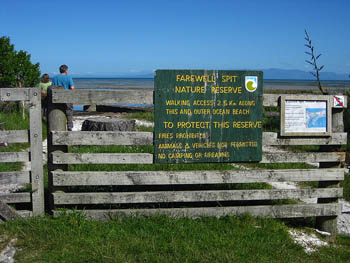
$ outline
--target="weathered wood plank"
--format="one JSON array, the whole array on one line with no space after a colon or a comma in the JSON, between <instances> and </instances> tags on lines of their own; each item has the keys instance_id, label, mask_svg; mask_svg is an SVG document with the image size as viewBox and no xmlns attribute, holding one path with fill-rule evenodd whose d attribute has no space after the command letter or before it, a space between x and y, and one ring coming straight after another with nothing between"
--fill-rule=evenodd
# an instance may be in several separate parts
<instances>
[{"instance_id":1,"label":"weathered wood plank","mask_svg":"<svg viewBox=\"0 0 350 263\"><path fill-rule=\"evenodd\" d=\"M203 216L212 216L217 217L242 214L248 213L254 216L258 216L274 218L296 218L301 217L324 216L333 216L341 214L342 205L338 204L301 204L299 205L283 205L261 206L219 207L192 208L150 209L121 209L99 210L81 210L81 212L91 218L98 220L104 220L115 217L141 216L160 215L165 215L176 218L181 217L197 218ZM67 211L53 211L54 215L56 216L63 213L67 213Z\"/></svg>"},{"instance_id":2,"label":"weathered wood plank","mask_svg":"<svg viewBox=\"0 0 350 263\"><path fill-rule=\"evenodd\" d=\"M342 145L347 143L347 133L332 133L332 136L330 137L313 138L301 137L289 138L291 137L285 138L279 138L277 133L271 132L264 132L263 135L263 145Z\"/></svg>"},{"instance_id":3,"label":"weathered wood plank","mask_svg":"<svg viewBox=\"0 0 350 263\"><path fill-rule=\"evenodd\" d=\"M263 153L263 155L261 163L308 163L329 162L341 162L345 161L345 152L318 152L296 153L291 153L288 152L284 153Z\"/></svg>"},{"instance_id":4,"label":"weathered wood plank","mask_svg":"<svg viewBox=\"0 0 350 263\"><path fill-rule=\"evenodd\" d=\"M263 97L263 106L279 106L279 100L281 95L279 94L264 94ZM328 97L333 101L333 95L323 95L305 94L292 94L289 96L292 96L296 98L300 98L300 100L308 99L317 100L321 99L323 100ZM347 106L347 96L343 96L345 97L344 106L345 109ZM331 107L334 107L334 104L332 103ZM287 94L283 94L286 96L288 96Z\"/></svg>"},{"instance_id":5,"label":"weathered wood plank","mask_svg":"<svg viewBox=\"0 0 350 263\"><path fill-rule=\"evenodd\" d=\"M18 184L23 185L29 183L30 183L30 173L27 171L18 171L14 172L0 172L0 185L3 184Z\"/></svg>"},{"instance_id":6,"label":"weathered wood plank","mask_svg":"<svg viewBox=\"0 0 350 263\"><path fill-rule=\"evenodd\" d=\"M117 171L111 172L75 172L53 171L53 184L56 186L70 186L115 185L174 185L197 184L220 184L243 183L282 182L320 181L325 181L344 180L344 169L306 169L284 170L249 170L237 171L233 170L227 171L125 171L121 172Z\"/></svg>"},{"instance_id":7,"label":"weathered wood plank","mask_svg":"<svg viewBox=\"0 0 350 263\"><path fill-rule=\"evenodd\" d=\"M17 215L21 217L22 218L28 218L33 216L33 215L32 211L26 210L16 210ZM0 217L0 219L0 224L2 221Z\"/></svg>"},{"instance_id":8,"label":"weathered wood plank","mask_svg":"<svg viewBox=\"0 0 350 263\"><path fill-rule=\"evenodd\" d=\"M44 215L44 190L43 167L42 130L41 105L41 93L39 88L34 88L30 91L31 93L31 103L29 111L30 115L30 146L31 154L30 152L31 164L31 176L32 198L33 216L40 216Z\"/></svg>"},{"instance_id":9,"label":"weathered wood plank","mask_svg":"<svg viewBox=\"0 0 350 263\"><path fill-rule=\"evenodd\" d=\"M0 200L0 220L3 219L6 221L18 218L19 216L16 212L16 210L9 206L2 200Z\"/></svg>"},{"instance_id":10,"label":"weathered wood plank","mask_svg":"<svg viewBox=\"0 0 350 263\"><path fill-rule=\"evenodd\" d=\"M30 193L26 192L22 193L14 193L4 194L0 194L0 200L4 201L6 203L22 203L31 202L31 198Z\"/></svg>"},{"instance_id":11,"label":"weathered wood plank","mask_svg":"<svg viewBox=\"0 0 350 263\"><path fill-rule=\"evenodd\" d=\"M53 163L58 164L148 164L153 163L153 154L137 153L127 153L129 154L121 153L106 153L92 154L70 153L55 152L51 154L53 158Z\"/></svg>"},{"instance_id":12,"label":"weathered wood plank","mask_svg":"<svg viewBox=\"0 0 350 263\"><path fill-rule=\"evenodd\" d=\"M28 131L26 130L8 130L4 131L0 131L0 143L25 143L29 142L28 133Z\"/></svg>"},{"instance_id":13,"label":"weathered wood plank","mask_svg":"<svg viewBox=\"0 0 350 263\"><path fill-rule=\"evenodd\" d=\"M29 96L30 90L32 88L0 88L0 101L28 101L30 98L30 94Z\"/></svg>"},{"instance_id":14,"label":"weathered wood plank","mask_svg":"<svg viewBox=\"0 0 350 263\"><path fill-rule=\"evenodd\" d=\"M112 104L153 104L153 91L151 90L144 91L136 90L89 90L77 89L73 92L64 90L54 89L53 92L53 103L71 103L79 105L88 105L95 104L99 105ZM281 95L277 94L263 94L263 106L278 106L278 100ZM324 99L326 95L301 94L292 96L299 96L301 100L306 98L317 99ZM347 107L347 97L345 97L345 102L344 107ZM330 97L333 99L333 95L327 95Z\"/></svg>"},{"instance_id":15,"label":"weathered wood plank","mask_svg":"<svg viewBox=\"0 0 350 263\"><path fill-rule=\"evenodd\" d=\"M67 171L69 166L65 164L58 165L53 163L52 157L51 153L55 151L68 152L68 146L64 145L53 145L52 140L52 131L67 131L67 121L66 114L67 104L52 104L52 92L53 88L52 86L48 88L47 99L48 104L47 121L47 135L48 157L47 165L48 167L48 190L50 193L54 191L52 180L52 171L59 169ZM51 211L53 208L53 200L49 194L48 202L48 206Z\"/></svg>"},{"instance_id":16,"label":"weathered wood plank","mask_svg":"<svg viewBox=\"0 0 350 263\"><path fill-rule=\"evenodd\" d=\"M312 189L284 189L262 190L222 190L200 191L187 191L143 192L127 192L117 193L113 192L103 193L53 193L55 205L72 204L115 204L138 203L158 203L181 202L204 202L227 201L241 201L264 200L291 199L296 199L322 197L341 197L343 193L343 188Z\"/></svg>"},{"instance_id":17,"label":"weathered wood plank","mask_svg":"<svg viewBox=\"0 0 350 263\"><path fill-rule=\"evenodd\" d=\"M78 132L52 132L53 144L58 145L153 145L153 132L104 132L82 131Z\"/></svg>"},{"instance_id":18,"label":"weathered wood plank","mask_svg":"<svg viewBox=\"0 0 350 263\"><path fill-rule=\"evenodd\" d=\"M24 218L28 218L33 216L33 212L28 210L16 210L17 214L21 217Z\"/></svg>"},{"instance_id":19,"label":"weathered wood plank","mask_svg":"<svg viewBox=\"0 0 350 263\"><path fill-rule=\"evenodd\" d=\"M141 153L105 153L95 154L67 153L57 152L52 153L53 163L58 164L93 164L91 163L100 164L153 164L153 154ZM329 152L301 153L291 153L288 152L284 153L263 153L263 157L261 163L303 163L308 162L312 163L325 162L340 162L345 161L345 153L343 152L327 153Z\"/></svg>"},{"instance_id":20,"label":"weathered wood plank","mask_svg":"<svg viewBox=\"0 0 350 263\"><path fill-rule=\"evenodd\" d=\"M5 162L25 162L29 161L29 153L27 152L1 152L0 155L0 163Z\"/></svg>"},{"instance_id":21,"label":"weathered wood plank","mask_svg":"<svg viewBox=\"0 0 350 263\"><path fill-rule=\"evenodd\" d=\"M56 145L153 145L153 132L100 132L76 131L74 132L52 132L53 142ZM268 132L263 132L263 145L341 145L347 143L347 137L346 133L333 133L331 137L317 138L278 138L278 133Z\"/></svg>"},{"instance_id":22,"label":"weathered wood plank","mask_svg":"<svg viewBox=\"0 0 350 263\"><path fill-rule=\"evenodd\" d=\"M321 230L331 233L330 240L335 241L337 232L337 217L316 217L316 227ZM344 132L343 110L342 108L332 108L332 132ZM326 182L319 182L319 188L330 188L339 187L339 181L328 181ZM340 162L335 163L325 162L321 162L319 166L322 168L331 168L342 167ZM322 151L336 152L341 150L341 146L320 146ZM338 198L318 198L317 203L338 203Z\"/></svg>"},{"instance_id":23,"label":"weathered wood plank","mask_svg":"<svg viewBox=\"0 0 350 263\"><path fill-rule=\"evenodd\" d=\"M78 105L88 105L95 104L99 105L118 104L153 104L153 90L89 90L77 89L73 91L64 90L60 89L53 89L52 98L53 103L72 103Z\"/></svg>"}]
</instances>

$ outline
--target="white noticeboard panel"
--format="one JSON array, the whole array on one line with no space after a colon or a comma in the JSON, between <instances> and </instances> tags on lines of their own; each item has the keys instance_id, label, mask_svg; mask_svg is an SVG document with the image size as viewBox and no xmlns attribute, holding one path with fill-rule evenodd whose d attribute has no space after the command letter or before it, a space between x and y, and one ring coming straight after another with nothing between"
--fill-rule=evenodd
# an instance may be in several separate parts
<instances>
[{"instance_id":1,"label":"white noticeboard panel","mask_svg":"<svg viewBox=\"0 0 350 263\"><path fill-rule=\"evenodd\" d=\"M281 99L281 136L331 136L331 110L330 103L329 99L307 99L293 98L293 96L282 96Z\"/></svg>"}]
</instances>

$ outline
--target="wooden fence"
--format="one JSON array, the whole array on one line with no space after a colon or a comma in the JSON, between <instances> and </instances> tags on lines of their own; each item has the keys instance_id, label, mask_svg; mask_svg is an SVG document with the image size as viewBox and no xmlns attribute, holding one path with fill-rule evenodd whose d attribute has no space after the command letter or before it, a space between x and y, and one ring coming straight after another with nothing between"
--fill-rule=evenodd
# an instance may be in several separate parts
<instances>
[{"instance_id":1,"label":"wooden fence","mask_svg":"<svg viewBox=\"0 0 350 263\"><path fill-rule=\"evenodd\" d=\"M0 101L4 102L9 101L24 101L29 106L30 130L12 130L0 131L0 143L30 143L29 151L17 152L0 152L0 163L19 162L30 162L30 171L16 171L0 172L0 184L19 184L21 185L30 184L31 191L10 193L6 194L0 193L1 208L0 209L0 218L6 220L13 217L13 213L24 217L33 215L38 216L44 214L44 197L43 174L42 147L41 97L39 88L0 88ZM17 209L15 212L6 204L15 204Z\"/></svg>"},{"instance_id":2,"label":"wooden fence","mask_svg":"<svg viewBox=\"0 0 350 263\"><path fill-rule=\"evenodd\" d=\"M347 136L343 131L343 109L332 107L332 123L333 131L331 137L306 138L302 137L280 137L278 132L263 132L263 145L279 146L284 145L323 145L320 152L283 152L273 153L263 152L262 163L303 163L307 162L318 163L320 168L304 169L267 169L211 171L87 171L67 171L67 165L78 164L153 164L153 154L145 153L68 153L68 146L79 145L153 145L153 132L111 132L65 131L64 103L72 103L76 105L136 104L153 104L153 93L149 91L108 91L80 90L70 91L54 88L49 94L51 105L49 109L49 183L52 193L52 206L55 214L61 212L56 208L65 207L82 209L84 213L93 218L102 219L109 216L166 214L172 216L220 216L245 213L249 213L253 215L277 218L317 217L319 228L334 233L337 216L341 213L341 206L338 202L338 198L342 197L342 188L339 188L339 181L344 179L344 170L340 164L345 161L345 153L338 150L341 145L346 144ZM318 188L285 189L228 190L227 185L240 183L305 182L318 181ZM273 203L274 200L292 199L299 200L304 198L318 198L318 202L314 204L298 202L286 204ZM280 95L263 95L263 106L279 106ZM110 191L106 191L104 187L109 187ZM301 99L307 95L301 95Z\"/></svg>"}]
</instances>

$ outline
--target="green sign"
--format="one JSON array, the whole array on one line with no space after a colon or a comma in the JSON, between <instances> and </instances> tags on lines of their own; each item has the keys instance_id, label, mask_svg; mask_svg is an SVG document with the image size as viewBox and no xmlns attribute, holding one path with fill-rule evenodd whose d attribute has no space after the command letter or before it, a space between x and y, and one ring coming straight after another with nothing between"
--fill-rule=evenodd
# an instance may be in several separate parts
<instances>
[{"instance_id":1,"label":"green sign","mask_svg":"<svg viewBox=\"0 0 350 263\"><path fill-rule=\"evenodd\" d=\"M155 155L155 163L183 163L206 162L243 162L260 161L262 157L262 109L263 75L261 71L201 70L157 70L155 74L155 128L154 135Z\"/></svg>"}]
</instances>

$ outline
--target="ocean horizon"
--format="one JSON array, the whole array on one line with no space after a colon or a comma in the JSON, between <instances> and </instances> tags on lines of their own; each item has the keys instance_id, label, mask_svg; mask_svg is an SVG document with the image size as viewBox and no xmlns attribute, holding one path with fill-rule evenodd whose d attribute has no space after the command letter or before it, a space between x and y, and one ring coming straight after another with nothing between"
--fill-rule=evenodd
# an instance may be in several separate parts
<instances>
[{"instance_id":1,"label":"ocean horizon","mask_svg":"<svg viewBox=\"0 0 350 263\"><path fill-rule=\"evenodd\" d=\"M120 77L116 78L96 77L92 78L88 77L73 77L76 88L81 89L112 89L135 88L154 88L154 78L122 78ZM299 79L264 79L264 88L274 87L275 88L279 86L284 87L312 86L317 87L317 80ZM321 85L327 87L350 88L350 80L321 80Z\"/></svg>"}]
</instances>

